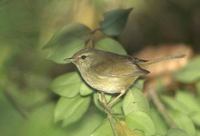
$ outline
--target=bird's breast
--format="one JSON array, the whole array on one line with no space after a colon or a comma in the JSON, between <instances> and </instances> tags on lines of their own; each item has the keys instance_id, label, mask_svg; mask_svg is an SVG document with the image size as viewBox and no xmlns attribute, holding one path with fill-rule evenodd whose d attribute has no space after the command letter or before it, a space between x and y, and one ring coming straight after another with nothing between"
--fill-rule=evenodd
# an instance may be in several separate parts
<instances>
[{"instance_id":1,"label":"bird's breast","mask_svg":"<svg viewBox=\"0 0 200 136\"><path fill-rule=\"evenodd\" d=\"M102 91L106 93L114 94L115 93L119 93L123 90L127 90L133 83L135 79L134 77L116 77L103 76L96 74L98 73L93 73L89 71L85 72L81 72L81 75L88 85L97 90Z\"/></svg>"}]
</instances>

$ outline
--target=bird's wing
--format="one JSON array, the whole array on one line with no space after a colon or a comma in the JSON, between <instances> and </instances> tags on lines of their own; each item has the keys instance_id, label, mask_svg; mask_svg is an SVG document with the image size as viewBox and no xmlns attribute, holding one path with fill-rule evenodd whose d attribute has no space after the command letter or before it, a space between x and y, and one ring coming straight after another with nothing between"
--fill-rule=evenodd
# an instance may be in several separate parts
<instances>
[{"instance_id":1,"label":"bird's wing","mask_svg":"<svg viewBox=\"0 0 200 136\"><path fill-rule=\"evenodd\" d=\"M135 77L144 75L148 73L150 73L146 70L141 68L136 64L135 64L130 60L128 58L122 57L117 58L113 59L111 56L111 58L107 57L106 59L109 59L106 61L103 60L99 63L98 63L92 67L91 68L94 72L100 76L116 77L131 76L135 76Z\"/></svg>"}]
</instances>

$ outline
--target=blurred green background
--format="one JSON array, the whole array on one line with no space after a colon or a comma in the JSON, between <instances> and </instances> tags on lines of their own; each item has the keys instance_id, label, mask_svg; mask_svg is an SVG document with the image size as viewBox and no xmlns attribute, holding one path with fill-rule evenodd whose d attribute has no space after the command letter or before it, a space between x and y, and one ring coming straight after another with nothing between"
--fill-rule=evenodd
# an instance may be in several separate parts
<instances>
[{"instance_id":1,"label":"blurred green background","mask_svg":"<svg viewBox=\"0 0 200 136\"><path fill-rule=\"evenodd\" d=\"M15 1L9 0L0 0L0 136L69 136L72 128L61 128L60 125L54 123L53 118L53 110L58 97L49 89L49 85L54 78L61 74L72 70L74 66L68 65L59 65L45 59L46 54L41 48L51 37L56 31L63 26L72 22L79 22L85 24L91 28L96 28L98 23L101 19L104 12L114 8L128 8L133 7L134 9L129 18L128 24L119 39L129 54L137 53L150 45L157 46L164 44L175 44L183 43L188 44L189 48L195 51L195 55L198 55L200 48L200 0L108 0L33 0L19 0ZM74 136L82 135L81 131L88 130L89 125L75 125L76 133L72 132ZM91 115L99 118L95 113ZM86 119L81 122L88 122L87 117ZM88 119L90 119L88 114Z\"/></svg>"}]
</instances>

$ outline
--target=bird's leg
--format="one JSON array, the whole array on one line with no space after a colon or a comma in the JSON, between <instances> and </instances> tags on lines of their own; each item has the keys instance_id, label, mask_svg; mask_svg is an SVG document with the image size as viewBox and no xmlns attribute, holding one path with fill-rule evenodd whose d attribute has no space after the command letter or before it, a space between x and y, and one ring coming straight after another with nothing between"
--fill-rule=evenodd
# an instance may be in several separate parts
<instances>
[{"instance_id":1,"label":"bird's leg","mask_svg":"<svg viewBox=\"0 0 200 136\"><path fill-rule=\"evenodd\" d=\"M108 107L108 103L106 99L105 95L102 91L101 93L98 93L99 100L105 110L106 114L107 114L110 125L112 129L113 133L114 136L118 136L117 131L116 133L115 119L113 117L111 110L112 109Z\"/></svg>"},{"instance_id":2,"label":"bird's leg","mask_svg":"<svg viewBox=\"0 0 200 136\"><path fill-rule=\"evenodd\" d=\"M111 110L108 106L107 99L106 101L105 95L102 91L101 93L98 93L99 101L107 113L108 114L112 114Z\"/></svg>"},{"instance_id":3,"label":"bird's leg","mask_svg":"<svg viewBox=\"0 0 200 136\"><path fill-rule=\"evenodd\" d=\"M113 105L116 104L116 103L120 97L124 95L126 91L124 90L122 91L121 91L119 95L112 100L113 101L109 102L108 107L112 108Z\"/></svg>"}]
</instances>

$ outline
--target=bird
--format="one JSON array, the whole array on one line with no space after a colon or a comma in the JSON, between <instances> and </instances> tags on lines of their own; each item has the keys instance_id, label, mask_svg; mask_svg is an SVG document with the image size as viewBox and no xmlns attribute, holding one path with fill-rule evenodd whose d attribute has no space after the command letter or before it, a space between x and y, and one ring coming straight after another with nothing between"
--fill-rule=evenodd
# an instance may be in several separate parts
<instances>
[{"instance_id":1,"label":"bird","mask_svg":"<svg viewBox=\"0 0 200 136\"><path fill-rule=\"evenodd\" d=\"M108 94L119 94L109 103L110 107L112 107L120 97L124 95L127 91L139 77L145 76L149 73L151 73L149 71L145 69L145 67L158 62L165 60L175 59L177 58L181 58L185 55L179 55L169 56L161 58L156 59L148 60L141 59L127 55L122 55L110 52L97 49L93 48L84 48L74 54L71 58L66 58L68 59L75 65L80 73L81 76L86 83L91 87L101 92Z\"/></svg>"}]
</instances>

